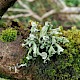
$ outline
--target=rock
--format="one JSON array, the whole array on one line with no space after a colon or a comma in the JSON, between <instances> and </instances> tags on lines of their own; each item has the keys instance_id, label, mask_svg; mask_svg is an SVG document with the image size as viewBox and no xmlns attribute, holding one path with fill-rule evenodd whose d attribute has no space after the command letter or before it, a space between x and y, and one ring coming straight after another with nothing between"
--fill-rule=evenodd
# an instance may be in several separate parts
<instances>
[{"instance_id":1,"label":"rock","mask_svg":"<svg viewBox=\"0 0 80 80\"><path fill-rule=\"evenodd\" d=\"M21 69L17 69L16 66L18 64L20 64L20 60L23 58L26 53L26 51L23 47L22 49L21 43L22 45L21 39L22 41L22 37L20 36L18 36L17 40L16 40L12 42L1 42L0 40L0 75L1 73L5 75L7 74L7 76L10 76L14 78L24 80L25 79L30 80L28 75L28 78L27 75L23 74L23 70Z\"/></svg>"}]
</instances>

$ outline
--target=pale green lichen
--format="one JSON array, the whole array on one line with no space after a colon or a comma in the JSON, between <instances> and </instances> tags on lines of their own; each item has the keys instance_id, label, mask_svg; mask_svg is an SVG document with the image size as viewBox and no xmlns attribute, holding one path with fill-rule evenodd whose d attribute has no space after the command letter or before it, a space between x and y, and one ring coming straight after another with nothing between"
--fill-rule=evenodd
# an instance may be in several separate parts
<instances>
[{"instance_id":1,"label":"pale green lichen","mask_svg":"<svg viewBox=\"0 0 80 80\"><path fill-rule=\"evenodd\" d=\"M64 37L58 36L62 34L61 31L60 27L55 29L53 29L53 25L49 22L45 22L45 24L40 31L38 28L38 24L37 23L32 21L31 24L32 28L31 26L31 32L29 36L26 40L23 40L26 42L21 45L24 46L25 46L27 50L27 53L26 60L29 60L39 56L41 56L44 61L44 63L48 60L50 60L50 57L55 56L53 55L57 53L58 55L62 54L60 53L64 51L64 50L61 46L60 44L64 44L68 42L70 42Z\"/></svg>"}]
</instances>

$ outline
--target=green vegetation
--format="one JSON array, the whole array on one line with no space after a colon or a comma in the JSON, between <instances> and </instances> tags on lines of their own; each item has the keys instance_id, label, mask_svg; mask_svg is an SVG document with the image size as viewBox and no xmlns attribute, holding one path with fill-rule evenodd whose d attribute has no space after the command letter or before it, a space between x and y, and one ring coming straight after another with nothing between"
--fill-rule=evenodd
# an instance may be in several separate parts
<instances>
[{"instance_id":1,"label":"green vegetation","mask_svg":"<svg viewBox=\"0 0 80 80\"><path fill-rule=\"evenodd\" d=\"M66 37L69 41L68 43L64 44L59 44L63 47L64 51L60 54L62 55L53 54L50 58L50 61L46 61L48 62L44 64L42 59L40 59L42 58L38 56L38 57L29 61L27 67L26 71L29 75L30 71L34 77L32 78L35 80L79 80L80 78L80 30L79 30L74 27L73 26L71 30L64 31L66 30L62 30L62 34L63 32L62 36ZM48 50L49 52L49 49Z\"/></svg>"},{"instance_id":2,"label":"green vegetation","mask_svg":"<svg viewBox=\"0 0 80 80\"><path fill-rule=\"evenodd\" d=\"M80 0L64 0L67 5L72 7L73 6L80 6Z\"/></svg>"},{"instance_id":3,"label":"green vegetation","mask_svg":"<svg viewBox=\"0 0 80 80\"><path fill-rule=\"evenodd\" d=\"M67 21L67 18L61 18L66 14L62 14L61 16L58 14L53 14L55 15L51 15L45 18L41 21L41 24L33 21L28 25L27 22L30 20L34 20L36 19L30 16L25 18L23 17L21 17L17 19L12 20L12 21L4 19L0 20L0 30L1 28L2 32L0 32L0 40L4 42L10 42L16 40L17 36L17 34L21 35L23 39L25 39L22 45L25 49L26 47L26 54L22 60L22 62L21 67L25 66L27 62L27 66L25 70L25 71L22 72L24 73L32 76L33 80L79 80L80 78L80 29L80 21L76 20L75 21L77 22ZM32 10L34 12L40 16L42 16L47 12L55 8L56 7L52 4L51 0L36 0L33 2L29 2L25 0L21 0L24 1L22 2L28 5ZM64 0L67 6L70 7L80 7L80 0ZM0 76L1 77L0 80L18 80L10 77L13 77L11 76L7 77L1 73ZM23 12L13 12L13 13L10 11L6 13L10 16L13 16L19 14L17 13L23 14ZM23 9L17 2L12 8L18 8ZM20 21L20 23L25 25L24 27L19 24L18 23L16 20ZM67 30L63 30L61 27L57 27L61 25ZM51 23L46 22L44 26L42 24L46 21L50 21ZM71 29L71 26L77 26L77 29L76 27L72 27ZM7 23L5 22L6 20L7 22ZM66 29L68 29L69 27L69 30ZM28 36L29 34L29 38ZM4 29L6 30L3 30Z\"/></svg>"},{"instance_id":4,"label":"green vegetation","mask_svg":"<svg viewBox=\"0 0 80 80\"><path fill-rule=\"evenodd\" d=\"M32 28L31 26L31 33L30 33L28 38L25 40L24 39L25 43L26 44L22 44L22 46L25 46L27 50L27 57L26 55L25 59L28 60L35 58L39 56L41 56L44 61L45 64L47 60L50 60L50 57L55 56L53 55L57 53L59 56L61 52L63 52L64 49L60 46L60 44L64 44L68 42L69 42L65 37L61 37L58 35L63 34L59 31L62 29L59 28L53 29L53 24L52 26L49 22L45 22L45 25L41 28L42 27L37 27L40 25L36 22L33 22L32 20L31 24ZM41 29L38 29L39 28Z\"/></svg>"},{"instance_id":5,"label":"green vegetation","mask_svg":"<svg viewBox=\"0 0 80 80\"><path fill-rule=\"evenodd\" d=\"M23 63L26 63L28 61L27 67L26 68L25 73L30 74L33 76L33 80L79 80L80 78L80 30L75 27L71 27L73 28L65 31L65 29L64 31L61 27L59 28L55 28L54 30L54 26L49 23L45 23L45 24L42 28L42 25L36 22L30 22L31 25L29 26L32 26L30 30L31 30L30 36L26 39L23 45L24 46L26 47L27 51L27 53L23 60ZM39 53L45 52L44 54L40 55L39 56L37 52L38 50L39 48ZM55 44L52 45L52 37L54 36L53 41ZM8 29L15 30L11 28L10 28ZM54 45L57 44L58 44L58 46ZM31 53L29 52L30 50L31 52ZM47 54L47 55L45 54L46 52ZM47 48L48 45L48 50ZM56 43L55 41L56 39ZM67 41L68 43L66 43ZM68 41L69 39L69 42ZM41 48L42 47L44 48ZM43 63L44 62L46 63Z\"/></svg>"},{"instance_id":6,"label":"green vegetation","mask_svg":"<svg viewBox=\"0 0 80 80\"><path fill-rule=\"evenodd\" d=\"M13 28L9 28L5 30L2 30L1 37L0 35L0 40L2 40L4 42L10 42L16 40L17 36L17 30L11 29Z\"/></svg>"}]
</instances>

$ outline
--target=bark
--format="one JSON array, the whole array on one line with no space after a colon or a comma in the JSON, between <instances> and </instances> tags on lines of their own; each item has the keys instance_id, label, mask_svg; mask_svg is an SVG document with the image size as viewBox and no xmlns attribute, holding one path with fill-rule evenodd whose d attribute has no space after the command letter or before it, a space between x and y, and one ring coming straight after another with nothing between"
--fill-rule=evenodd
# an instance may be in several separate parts
<instances>
[{"instance_id":1,"label":"bark","mask_svg":"<svg viewBox=\"0 0 80 80\"><path fill-rule=\"evenodd\" d=\"M8 8L12 6L17 0L0 0L0 19L2 17L5 12L6 12Z\"/></svg>"}]
</instances>

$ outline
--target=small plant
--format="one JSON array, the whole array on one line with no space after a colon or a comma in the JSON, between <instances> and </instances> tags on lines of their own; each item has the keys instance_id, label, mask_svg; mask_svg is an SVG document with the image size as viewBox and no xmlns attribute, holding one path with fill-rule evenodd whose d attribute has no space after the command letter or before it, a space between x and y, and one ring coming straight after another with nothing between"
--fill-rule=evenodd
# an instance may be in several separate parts
<instances>
[{"instance_id":1,"label":"small plant","mask_svg":"<svg viewBox=\"0 0 80 80\"><path fill-rule=\"evenodd\" d=\"M23 41L26 42L21 45L24 47L26 47L27 51L27 55L25 59L27 60L27 61L37 57L40 56L43 60L44 63L49 60L51 59L49 58L55 55L53 54L57 54L60 55L64 50L61 46L60 44L64 44L68 42L69 42L65 37L59 36L62 34L61 31L60 27L55 29L53 29L53 25L50 24L52 23L46 22L45 21L45 25L41 28L39 30L39 23L35 22L32 21L31 24L32 28L31 26L31 32L29 36L26 40Z\"/></svg>"},{"instance_id":2,"label":"small plant","mask_svg":"<svg viewBox=\"0 0 80 80\"><path fill-rule=\"evenodd\" d=\"M17 30L11 29L13 28L9 28L5 30L2 30L2 32L0 38L3 42L10 42L16 40L17 36Z\"/></svg>"}]
</instances>

